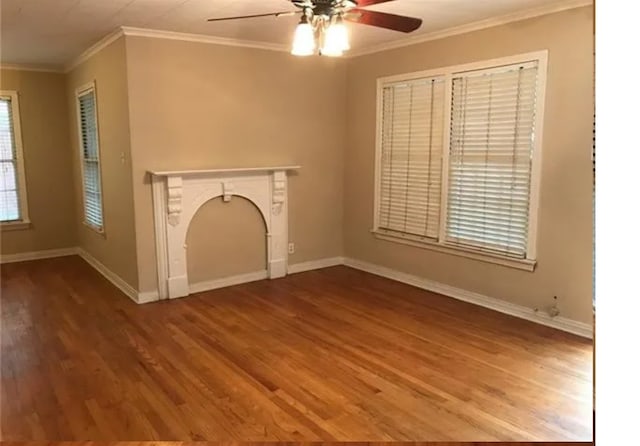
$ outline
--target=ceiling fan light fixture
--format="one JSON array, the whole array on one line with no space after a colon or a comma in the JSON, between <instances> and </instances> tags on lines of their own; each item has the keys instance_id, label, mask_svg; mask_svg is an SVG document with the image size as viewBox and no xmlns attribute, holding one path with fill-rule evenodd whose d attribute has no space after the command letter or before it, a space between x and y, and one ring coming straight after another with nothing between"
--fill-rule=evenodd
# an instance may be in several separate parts
<instances>
[{"instance_id":1,"label":"ceiling fan light fixture","mask_svg":"<svg viewBox=\"0 0 640 446\"><path fill-rule=\"evenodd\" d=\"M316 45L315 42L315 35L314 30L307 18L306 14L303 14L302 18L295 31L291 54L298 56L309 56L314 54Z\"/></svg>"},{"instance_id":2,"label":"ceiling fan light fixture","mask_svg":"<svg viewBox=\"0 0 640 446\"><path fill-rule=\"evenodd\" d=\"M347 29L343 22L341 17L337 16L334 22L330 24L324 33L324 42L321 51L322 55L333 57L338 57L343 55L343 52L350 49L349 38Z\"/></svg>"},{"instance_id":3,"label":"ceiling fan light fixture","mask_svg":"<svg viewBox=\"0 0 640 446\"><path fill-rule=\"evenodd\" d=\"M276 17L287 16L302 13L301 20L294 33L291 53L296 56L310 56L316 53L327 56L334 57L342 56L344 52L350 49L349 34L342 20L400 32L409 33L418 29L422 24L422 19L377 11L371 11L363 8L393 0L289 0L298 11L288 11L228 17L210 18L208 22L267 17L271 16Z\"/></svg>"}]
</instances>

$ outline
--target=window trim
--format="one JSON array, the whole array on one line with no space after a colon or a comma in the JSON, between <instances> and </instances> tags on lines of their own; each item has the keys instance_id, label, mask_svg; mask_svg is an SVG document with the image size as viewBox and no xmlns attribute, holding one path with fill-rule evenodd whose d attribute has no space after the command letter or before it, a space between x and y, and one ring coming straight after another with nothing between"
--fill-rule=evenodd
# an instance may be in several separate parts
<instances>
[{"instance_id":1,"label":"window trim","mask_svg":"<svg viewBox=\"0 0 640 446\"><path fill-rule=\"evenodd\" d=\"M544 115L546 99L546 87L548 64L548 49L538 51L474 62L378 78L376 88L376 122L373 227L371 231L376 238L502 265L530 271L534 271L537 261L537 233L540 190L540 181L542 162L542 150ZM527 240L526 257L522 259L482 251L446 243L446 223L448 204L450 134L451 112L449 108L445 110L441 181L440 224L438 240L422 240L418 237L404 236L387 232L379 227L379 214L381 179L383 90L389 84L423 78L440 76L445 78L445 104L451 104L452 96L452 84L454 75L471 71L490 70L509 65L528 62L538 62L536 114L534 126L533 158L531 168L529 206L529 222Z\"/></svg>"},{"instance_id":2,"label":"window trim","mask_svg":"<svg viewBox=\"0 0 640 446\"><path fill-rule=\"evenodd\" d=\"M19 230L31 228L31 223L28 210L28 201L25 172L21 122L19 99L19 95L17 91L13 90L0 90L0 97L4 97L9 98L11 103L12 125L16 163L17 176L18 180L18 192L20 219L11 221L6 221L0 222L3 231L8 230Z\"/></svg>"},{"instance_id":3,"label":"window trim","mask_svg":"<svg viewBox=\"0 0 640 446\"><path fill-rule=\"evenodd\" d=\"M75 93L76 119L78 143L78 152L80 164L82 195L83 218L82 224L101 235L105 236L104 200L102 174L102 164L100 148L100 134L98 112L98 98L95 79L76 88ZM80 104L80 98L92 91L95 98L95 114L94 114L96 130L96 150L97 156L101 198L100 202L102 219L102 226L98 226L92 223L87 221L86 208L85 204L86 200L86 193L84 180L85 176L84 167L84 151L82 133L82 122Z\"/></svg>"}]
</instances>

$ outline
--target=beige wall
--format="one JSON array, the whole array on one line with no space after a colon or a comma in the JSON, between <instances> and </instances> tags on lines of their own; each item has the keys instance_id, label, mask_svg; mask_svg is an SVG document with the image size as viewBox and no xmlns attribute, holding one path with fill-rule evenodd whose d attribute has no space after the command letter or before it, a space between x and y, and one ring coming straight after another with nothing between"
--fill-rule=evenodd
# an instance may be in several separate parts
<instances>
[{"instance_id":1,"label":"beige wall","mask_svg":"<svg viewBox=\"0 0 640 446\"><path fill-rule=\"evenodd\" d=\"M592 272L592 233L593 229L591 159L593 105L593 12L590 6L402 48L355 58L348 62L348 105L349 127L345 163L345 251L347 256L377 264L492 297L531 307L550 304L554 295L558 296L562 316L591 324ZM541 189L538 234L538 266L533 273L451 255L375 239L371 233L373 211L376 108L376 78L385 76L518 54L542 49L549 49L549 62L544 129Z\"/></svg>"},{"instance_id":2,"label":"beige wall","mask_svg":"<svg viewBox=\"0 0 640 446\"><path fill-rule=\"evenodd\" d=\"M110 45L71 71L67 77L67 105L70 116L70 140L73 153L73 162L78 229L78 245L136 289L138 285L138 275L137 271L131 159L125 47L124 38L120 38ZM103 208L104 234L100 234L82 223L84 216L83 210L80 165L80 154L78 134L75 89L91 81L95 81L98 112L99 142L103 195Z\"/></svg>"},{"instance_id":3,"label":"beige wall","mask_svg":"<svg viewBox=\"0 0 640 446\"><path fill-rule=\"evenodd\" d=\"M7 231L3 230L1 234L1 254L9 254L75 247L75 214L71 162L68 140L69 123L66 111L65 81L64 74L27 71L3 70L0 73L0 89L17 91L19 96L24 160L29 212L32 225L29 229Z\"/></svg>"},{"instance_id":4,"label":"beige wall","mask_svg":"<svg viewBox=\"0 0 640 446\"><path fill-rule=\"evenodd\" d=\"M342 255L343 158L346 129L346 74L344 61L315 58L299 59L282 52L127 36L127 61L131 118L134 186L140 292L155 290L157 286L151 188L146 170L165 170L300 164L303 168L289 181L289 237L296 245L296 253L288 258L291 263ZM216 259L189 256L190 269L195 264L209 264L212 279L235 248L227 247ZM237 218L236 234L251 234L253 223ZM224 247L224 235L211 231L206 241L214 246ZM255 271L255 266L248 262L237 269L237 273ZM204 242L200 240L190 240L190 244Z\"/></svg>"}]
</instances>

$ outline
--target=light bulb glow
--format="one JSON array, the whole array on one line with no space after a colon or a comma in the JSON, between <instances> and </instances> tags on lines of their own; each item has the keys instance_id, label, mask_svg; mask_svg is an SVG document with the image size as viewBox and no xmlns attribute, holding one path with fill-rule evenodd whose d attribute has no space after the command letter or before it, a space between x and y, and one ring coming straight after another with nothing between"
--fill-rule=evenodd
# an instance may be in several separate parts
<instances>
[{"instance_id":1,"label":"light bulb glow","mask_svg":"<svg viewBox=\"0 0 640 446\"><path fill-rule=\"evenodd\" d=\"M298 56L309 56L314 54L315 50L315 37L313 28L304 18L297 27L295 31L291 54Z\"/></svg>"},{"instance_id":2,"label":"light bulb glow","mask_svg":"<svg viewBox=\"0 0 640 446\"><path fill-rule=\"evenodd\" d=\"M350 49L349 39L347 29L339 18L335 23L331 24L325 31L324 38L324 43L321 51L323 55L334 57L342 56L343 52Z\"/></svg>"}]
</instances>

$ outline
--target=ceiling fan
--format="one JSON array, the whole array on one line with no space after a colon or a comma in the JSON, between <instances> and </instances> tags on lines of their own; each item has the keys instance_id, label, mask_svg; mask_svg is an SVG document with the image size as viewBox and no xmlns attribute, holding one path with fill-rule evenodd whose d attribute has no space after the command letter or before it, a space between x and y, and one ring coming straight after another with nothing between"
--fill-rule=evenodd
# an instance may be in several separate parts
<instances>
[{"instance_id":1,"label":"ceiling fan","mask_svg":"<svg viewBox=\"0 0 640 446\"><path fill-rule=\"evenodd\" d=\"M301 14L301 19L295 31L291 54L298 56L307 56L317 53L321 55L336 57L341 55L350 48L348 33L343 21L348 21L408 33L414 31L420 27L422 23L421 19L375 11L366 10L361 8L395 0L289 0L299 10L230 17L207 19L211 22L230 20L273 16L278 17Z\"/></svg>"}]
</instances>

